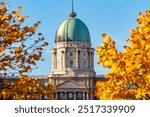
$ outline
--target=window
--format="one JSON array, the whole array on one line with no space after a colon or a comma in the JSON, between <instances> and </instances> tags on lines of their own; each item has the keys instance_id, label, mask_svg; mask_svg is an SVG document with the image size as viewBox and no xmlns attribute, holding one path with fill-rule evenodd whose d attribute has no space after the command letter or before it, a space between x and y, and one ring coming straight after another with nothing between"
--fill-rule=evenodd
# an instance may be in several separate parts
<instances>
[{"instance_id":1,"label":"window","mask_svg":"<svg viewBox=\"0 0 150 117\"><path fill-rule=\"evenodd\" d=\"M48 95L44 95L44 99L48 99Z\"/></svg>"},{"instance_id":2,"label":"window","mask_svg":"<svg viewBox=\"0 0 150 117\"><path fill-rule=\"evenodd\" d=\"M48 86L48 82L44 82L44 86Z\"/></svg>"},{"instance_id":3,"label":"window","mask_svg":"<svg viewBox=\"0 0 150 117\"><path fill-rule=\"evenodd\" d=\"M70 98L74 97L73 96L73 93L69 93L68 96Z\"/></svg>"},{"instance_id":4,"label":"window","mask_svg":"<svg viewBox=\"0 0 150 117\"><path fill-rule=\"evenodd\" d=\"M63 93L59 93L59 99L65 99L65 94Z\"/></svg>"},{"instance_id":5,"label":"window","mask_svg":"<svg viewBox=\"0 0 150 117\"><path fill-rule=\"evenodd\" d=\"M83 99L83 95L82 92L78 92L77 95L77 100L82 100Z\"/></svg>"},{"instance_id":6,"label":"window","mask_svg":"<svg viewBox=\"0 0 150 117\"><path fill-rule=\"evenodd\" d=\"M86 56L86 52L84 52L83 54L84 58Z\"/></svg>"},{"instance_id":7,"label":"window","mask_svg":"<svg viewBox=\"0 0 150 117\"><path fill-rule=\"evenodd\" d=\"M83 62L83 65L85 68L87 63L85 59Z\"/></svg>"},{"instance_id":8,"label":"window","mask_svg":"<svg viewBox=\"0 0 150 117\"><path fill-rule=\"evenodd\" d=\"M69 66L72 67L73 67L73 60L70 60Z\"/></svg>"},{"instance_id":9,"label":"window","mask_svg":"<svg viewBox=\"0 0 150 117\"><path fill-rule=\"evenodd\" d=\"M68 92L68 96L67 99L69 100L73 100L74 99L73 94L72 92Z\"/></svg>"},{"instance_id":10,"label":"window","mask_svg":"<svg viewBox=\"0 0 150 117\"><path fill-rule=\"evenodd\" d=\"M73 52L71 52L70 51L69 56L73 56Z\"/></svg>"}]
</instances>

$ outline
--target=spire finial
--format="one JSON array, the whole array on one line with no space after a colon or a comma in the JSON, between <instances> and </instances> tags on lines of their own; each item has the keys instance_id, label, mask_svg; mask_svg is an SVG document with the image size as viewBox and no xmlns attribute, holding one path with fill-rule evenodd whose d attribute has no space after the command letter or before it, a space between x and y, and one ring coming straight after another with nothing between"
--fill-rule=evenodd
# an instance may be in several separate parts
<instances>
[{"instance_id":1,"label":"spire finial","mask_svg":"<svg viewBox=\"0 0 150 117\"><path fill-rule=\"evenodd\" d=\"M72 0L72 11L69 16L74 18L74 16L75 18L77 14L74 12L74 0Z\"/></svg>"},{"instance_id":2,"label":"spire finial","mask_svg":"<svg viewBox=\"0 0 150 117\"><path fill-rule=\"evenodd\" d=\"M74 0L72 0L72 12L74 12Z\"/></svg>"}]
</instances>

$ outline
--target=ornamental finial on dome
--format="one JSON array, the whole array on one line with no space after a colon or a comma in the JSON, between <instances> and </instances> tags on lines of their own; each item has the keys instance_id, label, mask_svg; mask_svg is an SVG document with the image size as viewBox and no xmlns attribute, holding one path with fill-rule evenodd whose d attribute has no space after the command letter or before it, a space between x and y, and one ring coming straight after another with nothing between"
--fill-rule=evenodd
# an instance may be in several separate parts
<instances>
[{"instance_id":1,"label":"ornamental finial on dome","mask_svg":"<svg viewBox=\"0 0 150 117\"><path fill-rule=\"evenodd\" d=\"M76 17L77 13L74 12L74 0L72 0L72 11L69 15L69 17Z\"/></svg>"}]
</instances>

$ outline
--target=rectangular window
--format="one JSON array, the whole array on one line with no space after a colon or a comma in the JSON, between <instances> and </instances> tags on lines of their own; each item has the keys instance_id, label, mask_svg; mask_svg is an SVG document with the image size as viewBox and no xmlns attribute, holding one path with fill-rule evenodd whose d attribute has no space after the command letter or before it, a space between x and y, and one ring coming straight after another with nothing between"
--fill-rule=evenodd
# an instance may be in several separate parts
<instances>
[{"instance_id":1,"label":"rectangular window","mask_svg":"<svg viewBox=\"0 0 150 117\"><path fill-rule=\"evenodd\" d=\"M73 56L73 52L70 52L69 56Z\"/></svg>"},{"instance_id":2,"label":"rectangular window","mask_svg":"<svg viewBox=\"0 0 150 117\"><path fill-rule=\"evenodd\" d=\"M84 66L86 66L86 60L84 60L83 63Z\"/></svg>"},{"instance_id":3,"label":"rectangular window","mask_svg":"<svg viewBox=\"0 0 150 117\"><path fill-rule=\"evenodd\" d=\"M70 64L69 62L71 68L72 66L73 68L73 60L70 60Z\"/></svg>"},{"instance_id":4,"label":"rectangular window","mask_svg":"<svg viewBox=\"0 0 150 117\"><path fill-rule=\"evenodd\" d=\"M84 58L86 56L86 52L84 52L83 54Z\"/></svg>"}]
</instances>

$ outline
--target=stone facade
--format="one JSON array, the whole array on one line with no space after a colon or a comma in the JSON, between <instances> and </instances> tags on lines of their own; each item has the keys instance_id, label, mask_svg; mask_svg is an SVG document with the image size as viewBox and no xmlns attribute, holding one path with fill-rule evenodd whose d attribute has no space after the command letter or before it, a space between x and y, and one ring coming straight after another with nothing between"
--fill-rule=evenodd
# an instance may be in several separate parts
<instances>
[{"instance_id":1,"label":"stone facade","mask_svg":"<svg viewBox=\"0 0 150 117\"><path fill-rule=\"evenodd\" d=\"M73 97L71 99L77 100L78 99L85 99L89 100L90 99L94 99L93 95L94 87L94 83L95 85L93 78L94 77L52 77L54 78L50 78L52 84L53 84L57 87L55 93L54 98L59 99L70 99L68 98L67 98L67 94L72 93L73 93ZM65 96L60 96L60 93L63 93L64 95ZM81 97L78 96L78 93L82 94L81 95Z\"/></svg>"},{"instance_id":2,"label":"stone facade","mask_svg":"<svg viewBox=\"0 0 150 117\"><path fill-rule=\"evenodd\" d=\"M55 85L57 90L55 91L54 98L61 99L74 99L76 100L81 99L85 99L89 100L90 99L94 99L93 92L95 84L94 81L95 74L94 67L94 48L92 48L90 43L76 42L58 42L60 43L56 43L54 48L52 50L52 70L50 74L49 75L49 79L51 84Z\"/></svg>"},{"instance_id":3,"label":"stone facade","mask_svg":"<svg viewBox=\"0 0 150 117\"><path fill-rule=\"evenodd\" d=\"M71 100L91 100L95 99L94 94L95 84L96 80L97 80L95 75L96 75L94 68L94 51L95 51L91 44L90 35L89 31L87 27L80 19L76 18L76 13L72 12L69 18L62 22L58 29L56 33L54 48L52 50L52 69L49 75L49 82L57 87L53 98L67 100L73 99Z\"/></svg>"},{"instance_id":4,"label":"stone facade","mask_svg":"<svg viewBox=\"0 0 150 117\"><path fill-rule=\"evenodd\" d=\"M56 43L54 48L52 50L52 70L50 74L49 73L49 77L60 77L58 76L65 77L86 77L95 76L94 65L94 48L91 48L91 44L90 43L74 42L59 42L61 43Z\"/></svg>"}]
</instances>

